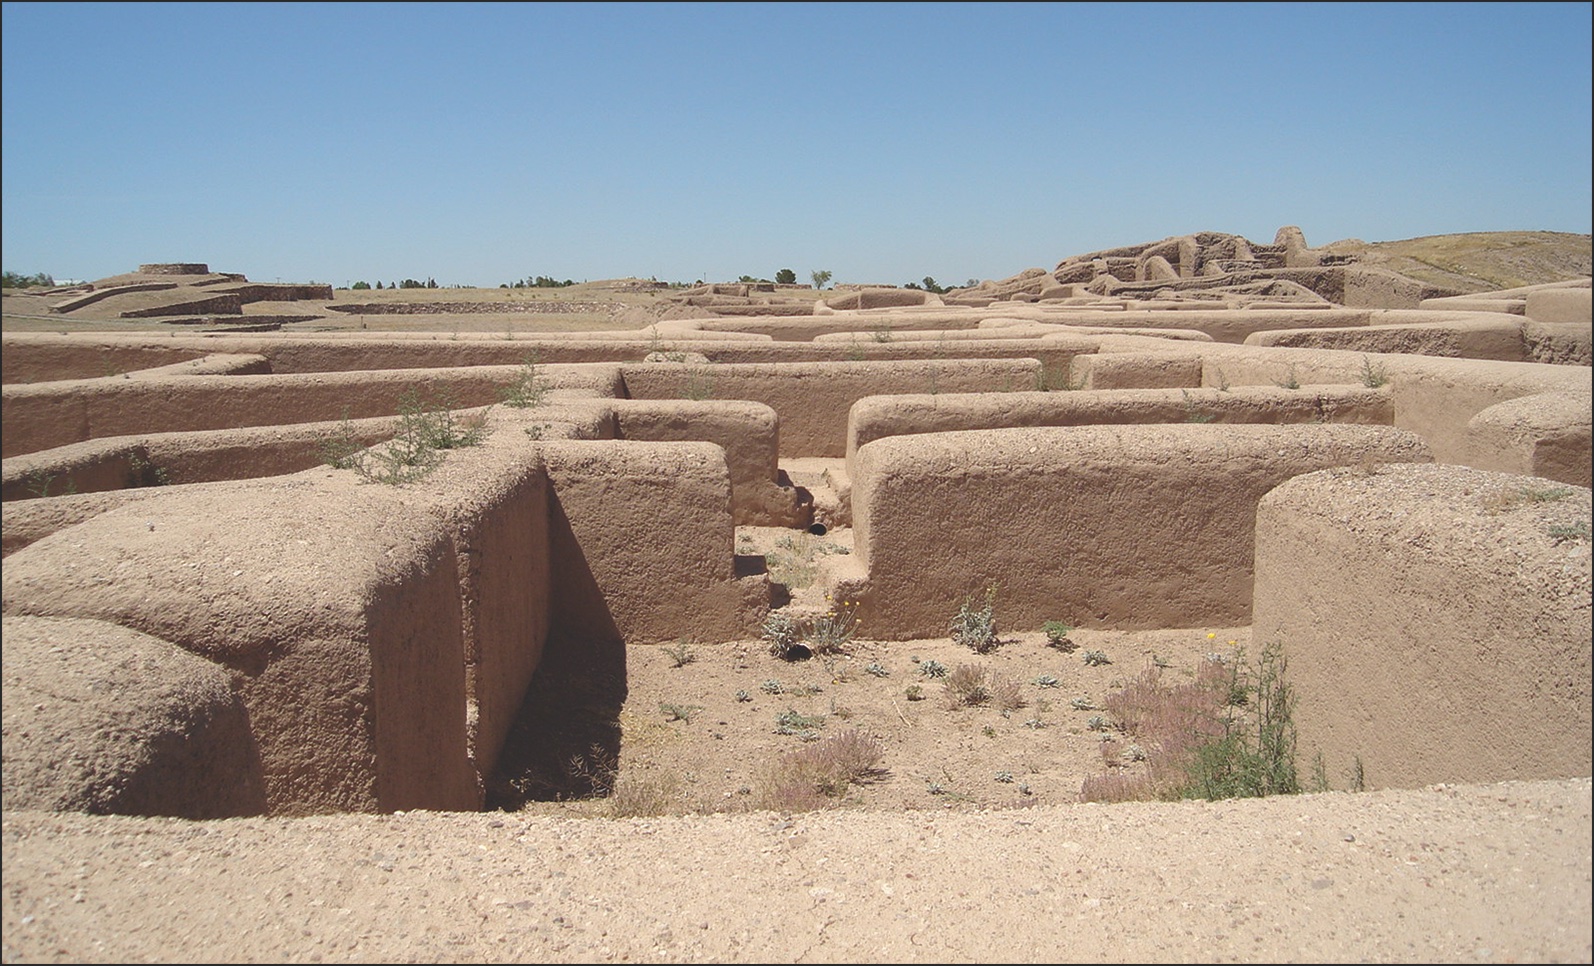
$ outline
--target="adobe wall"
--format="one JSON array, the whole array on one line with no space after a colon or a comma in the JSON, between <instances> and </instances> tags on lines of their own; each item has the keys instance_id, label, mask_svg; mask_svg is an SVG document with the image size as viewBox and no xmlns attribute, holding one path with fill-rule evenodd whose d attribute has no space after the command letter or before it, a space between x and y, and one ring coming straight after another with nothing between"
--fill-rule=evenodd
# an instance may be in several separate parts
<instances>
[{"instance_id":1,"label":"adobe wall","mask_svg":"<svg viewBox=\"0 0 1594 966\"><path fill-rule=\"evenodd\" d=\"M519 377L520 367L482 367L239 377L205 375L139 379L101 380L90 383L40 383L0 388L0 416L6 425L2 454L7 457L101 437L364 418L396 414L403 394L414 388L424 395L450 392L456 409L498 402L501 390ZM619 394L619 369L611 366L542 366L538 374L549 388L611 396Z\"/></svg>"},{"instance_id":2,"label":"adobe wall","mask_svg":"<svg viewBox=\"0 0 1594 966\"><path fill-rule=\"evenodd\" d=\"M129 344L107 343L97 340L87 343L66 338L17 338L8 334L0 343L0 381L7 385L77 379L92 379L197 359L209 354L211 350L200 347L154 344L146 342Z\"/></svg>"},{"instance_id":3,"label":"adobe wall","mask_svg":"<svg viewBox=\"0 0 1594 966\"><path fill-rule=\"evenodd\" d=\"M116 507L11 554L0 576L4 614L87 618L110 622L159 638L228 669L249 715L269 811L277 813L412 808L469 809L480 801L467 755L460 599L454 548L442 523L407 510L402 490L357 484L350 473L325 472L272 481L169 488L152 497Z\"/></svg>"},{"instance_id":4,"label":"adobe wall","mask_svg":"<svg viewBox=\"0 0 1594 966\"><path fill-rule=\"evenodd\" d=\"M1537 288L1526 296L1524 310L1526 317L1540 322L1588 325L1594 318L1594 292L1585 284L1581 287Z\"/></svg>"},{"instance_id":5,"label":"adobe wall","mask_svg":"<svg viewBox=\"0 0 1594 966\"><path fill-rule=\"evenodd\" d=\"M1246 338L1246 345L1332 349L1373 353L1394 353L1519 362L1533 360L1523 337L1523 320L1518 316L1482 311L1465 313L1467 317L1399 324L1384 324L1350 328L1325 328L1305 330L1279 330L1254 334Z\"/></svg>"},{"instance_id":6,"label":"adobe wall","mask_svg":"<svg viewBox=\"0 0 1594 966\"><path fill-rule=\"evenodd\" d=\"M641 441L708 441L722 447L729 475L733 518L737 525L778 526L804 528L812 522L812 505L802 505L794 488L782 484L778 461L779 422L775 411L767 404L739 401L616 400L605 405L614 413L617 438Z\"/></svg>"},{"instance_id":7,"label":"adobe wall","mask_svg":"<svg viewBox=\"0 0 1594 966\"><path fill-rule=\"evenodd\" d=\"M847 456L850 467L860 446L883 437L963 430L1053 426L1207 423L1251 423L1284 424L1322 422L1385 425L1393 424L1393 400L1390 390L1350 386L1324 386L1303 390L1288 390L1277 387L1240 387L1227 391L1215 389L1151 389L1014 393L995 396L984 394L903 395L866 397L853 405L849 416Z\"/></svg>"},{"instance_id":8,"label":"adobe wall","mask_svg":"<svg viewBox=\"0 0 1594 966\"><path fill-rule=\"evenodd\" d=\"M1594 450L1594 396L1573 392L1550 392L1521 397L1483 409L1469 420L1466 428L1473 448L1467 464L1477 468L1534 476L1585 487L1592 486L1590 453Z\"/></svg>"},{"instance_id":9,"label":"adobe wall","mask_svg":"<svg viewBox=\"0 0 1594 966\"><path fill-rule=\"evenodd\" d=\"M968 392L1011 392L1034 388L1042 366L1034 358L969 360L691 365L623 365L622 372L627 394L632 398L667 399L693 396L760 401L774 409L780 419L780 456L785 457L843 457L845 452L848 413L852 404L865 396L905 391Z\"/></svg>"},{"instance_id":10,"label":"adobe wall","mask_svg":"<svg viewBox=\"0 0 1594 966\"><path fill-rule=\"evenodd\" d=\"M266 808L259 765L245 710L233 692L228 675L220 667L154 637L101 621L7 615L0 620L5 682L3 797L6 808L172 816L205 820L257 813Z\"/></svg>"},{"instance_id":11,"label":"adobe wall","mask_svg":"<svg viewBox=\"0 0 1594 966\"><path fill-rule=\"evenodd\" d=\"M553 620L558 633L597 647L610 643L668 643L678 640L717 641L756 636L769 607L769 583L763 571L739 573L734 547L735 526L730 506L730 477L722 448L705 442L650 443L623 441L554 441L542 446L550 483Z\"/></svg>"},{"instance_id":12,"label":"adobe wall","mask_svg":"<svg viewBox=\"0 0 1594 966\"><path fill-rule=\"evenodd\" d=\"M1557 539L1556 527L1589 527L1590 490L1546 485L1542 480L1446 465L1406 465L1322 471L1290 480L1264 496L1257 510L1254 643L1281 646L1298 703L1295 713L1302 773L1320 753L1332 788L1350 788L1359 761L1367 788L1418 787L1435 782L1485 782L1588 775L1591 767L1590 550L1588 539Z\"/></svg>"},{"instance_id":13,"label":"adobe wall","mask_svg":"<svg viewBox=\"0 0 1594 966\"><path fill-rule=\"evenodd\" d=\"M1467 464L1476 450L1467 424L1473 415L1497 403L1545 392L1589 393L1594 390L1591 368L1512 362L1484 362L1426 356L1392 355L1373 356L1334 350L1209 346L1199 349L1203 363L1203 386L1282 385L1293 379L1306 388L1327 384L1362 384L1366 366L1374 365L1383 373L1394 396L1395 426L1421 435L1431 447L1436 461ZM1104 339L1104 348L1120 348Z\"/></svg>"},{"instance_id":14,"label":"adobe wall","mask_svg":"<svg viewBox=\"0 0 1594 966\"><path fill-rule=\"evenodd\" d=\"M115 490L132 487L248 479L294 473L323 463L323 446L345 435L366 447L393 435L394 418L381 417L373 419L252 427L240 429L109 437L6 458L0 476L0 498L10 501Z\"/></svg>"},{"instance_id":15,"label":"adobe wall","mask_svg":"<svg viewBox=\"0 0 1594 966\"><path fill-rule=\"evenodd\" d=\"M996 584L999 611L1007 625L1036 627L1053 618L1081 626L1134 629L1246 624L1250 620L1252 539L1256 503L1266 491L1292 476L1320 468L1366 461L1427 461L1431 454L1419 437L1376 426L1138 425L964 431L879 439L857 449L851 483L856 561L868 574L860 593L860 618L869 636L884 639L943 636L961 600Z\"/></svg>"}]
</instances>

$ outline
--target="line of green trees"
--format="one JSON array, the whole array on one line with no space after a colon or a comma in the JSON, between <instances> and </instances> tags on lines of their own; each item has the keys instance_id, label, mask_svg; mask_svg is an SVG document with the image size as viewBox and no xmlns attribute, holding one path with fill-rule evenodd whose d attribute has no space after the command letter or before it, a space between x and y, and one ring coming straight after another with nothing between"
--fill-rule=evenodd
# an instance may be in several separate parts
<instances>
[{"instance_id":1,"label":"line of green trees","mask_svg":"<svg viewBox=\"0 0 1594 966\"><path fill-rule=\"evenodd\" d=\"M501 283L500 288L512 288L516 289L535 288L558 288L571 286L576 284L573 280L567 279L561 282L551 277L540 276L530 277L510 283Z\"/></svg>"},{"instance_id":2,"label":"line of green trees","mask_svg":"<svg viewBox=\"0 0 1594 966\"><path fill-rule=\"evenodd\" d=\"M55 287L55 282L52 276L46 273L39 273L31 275L23 274L11 271L4 271L0 279L0 287L7 288L25 288L38 286L49 287Z\"/></svg>"},{"instance_id":3,"label":"line of green trees","mask_svg":"<svg viewBox=\"0 0 1594 966\"><path fill-rule=\"evenodd\" d=\"M388 283L384 286L383 282L377 281L374 286L363 280L355 282L350 286L351 290L416 289L436 289L440 287L435 279L429 278L424 282L411 278L406 278L398 283Z\"/></svg>"}]
</instances>

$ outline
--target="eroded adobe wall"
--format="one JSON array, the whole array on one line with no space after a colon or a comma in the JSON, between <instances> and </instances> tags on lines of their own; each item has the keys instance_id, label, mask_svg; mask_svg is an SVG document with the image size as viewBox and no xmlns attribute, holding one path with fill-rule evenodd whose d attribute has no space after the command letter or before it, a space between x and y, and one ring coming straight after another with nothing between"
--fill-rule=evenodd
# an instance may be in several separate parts
<instances>
[{"instance_id":1,"label":"eroded adobe wall","mask_svg":"<svg viewBox=\"0 0 1594 966\"><path fill-rule=\"evenodd\" d=\"M1295 713L1303 769L1319 755L1332 788L1350 788L1358 770L1368 788L1417 787L1434 782L1482 782L1589 775L1591 766L1590 490L1446 464L1327 470L1291 479L1262 498L1257 514L1254 643L1282 648L1298 703ZM1581 528L1581 540L1556 536Z\"/></svg>"},{"instance_id":2,"label":"eroded adobe wall","mask_svg":"<svg viewBox=\"0 0 1594 966\"><path fill-rule=\"evenodd\" d=\"M1468 464L1481 469L1534 476L1585 487L1593 484L1590 455L1594 447L1594 398L1585 393L1555 392L1526 396L1491 406L1475 414L1466 426L1473 449Z\"/></svg>"},{"instance_id":3,"label":"eroded adobe wall","mask_svg":"<svg viewBox=\"0 0 1594 966\"><path fill-rule=\"evenodd\" d=\"M269 810L280 813L408 808L472 809L480 798L467 757L460 604L454 546L440 521L407 510L403 491L357 484L350 474L325 473L273 481L172 488L104 512L8 556L3 573L3 613L105 620L159 638L228 669L250 718Z\"/></svg>"},{"instance_id":4,"label":"eroded adobe wall","mask_svg":"<svg viewBox=\"0 0 1594 966\"><path fill-rule=\"evenodd\" d=\"M1133 629L1245 624L1250 619L1252 539L1256 503L1264 493L1289 477L1320 468L1371 461L1427 461L1431 455L1420 437L1377 426L1137 425L964 431L878 439L858 449L851 483L856 561L868 572L859 612L870 635L890 639L941 636L961 600L994 585L1002 618L1014 626L1038 626L1051 618L1083 626Z\"/></svg>"},{"instance_id":5,"label":"eroded adobe wall","mask_svg":"<svg viewBox=\"0 0 1594 966\"><path fill-rule=\"evenodd\" d=\"M1373 325L1349 328L1325 328L1301 330L1280 330L1253 334L1246 339L1247 345L1333 349L1371 353L1393 353L1518 362L1533 361L1523 334L1523 319L1501 313L1469 312L1445 320Z\"/></svg>"},{"instance_id":6,"label":"eroded adobe wall","mask_svg":"<svg viewBox=\"0 0 1594 966\"><path fill-rule=\"evenodd\" d=\"M621 367L628 396L639 399L708 398L754 400L772 407L780 418L780 455L784 457L843 457L845 452L848 411L853 403L866 396L897 392L1012 392L1035 388L1042 364L1032 358L967 360L693 365L628 365Z\"/></svg>"},{"instance_id":7,"label":"eroded adobe wall","mask_svg":"<svg viewBox=\"0 0 1594 966\"><path fill-rule=\"evenodd\" d=\"M502 390L522 376L520 366L450 368L294 375L226 376L200 375L162 378L98 380L90 383L44 383L4 387L0 392L0 411L6 427L2 452L7 457L96 438L156 432L191 431L388 416L398 413L405 394L413 391L434 401L445 396L456 409L498 403ZM619 395L619 369L612 366L542 366L537 371L545 386L569 393L585 393L595 398Z\"/></svg>"},{"instance_id":8,"label":"eroded adobe wall","mask_svg":"<svg viewBox=\"0 0 1594 966\"><path fill-rule=\"evenodd\" d=\"M3 797L7 808L173 816L203 820L259 813L266 807L260 764L245 709L232 690L228 674L217 665L154 637L98 620L9 616L1 618L4 661Z\"/></svg>"},{"instance_id":9,"label":"eroded adobe wall","mask_svg":"<svg viewBox=\"0 0 1594 966\"><path fill-rule=\"evenodd\" d=\"M769 607L769 583L763 571L739 573L735 554L730 475L722 448L705 442L652 443L624 441L555 441L542 447L550 482L553 633L597 647L613 643L665 643L680 640L717 641L756 636Z\"/></svg>"},{"instance_id":10,"label":"eroded adobe wall","mask_svg":"<svg viewBox=\"0 0 1594 966\"><path fill-rule=\"evenodd\" d=\"M1317 386L1297 391L1273 387L1240 387L1227 391L1215 389L1152 389L1019 393L873 396L855 403L849 415L848 456L849 466L860 446L879 438L948 431L1046 426L1123 425L1154 423L1246 423L1291 424L1320 422L1392 425L1393 404L1391 391L1357 386Z\"/></svg>"},{"instance_id":11,"label":"eroded adobe wall","mask_svg":"<svg viewBox=\"0 0 1594 966\"><path fill-rule=\"evenodd\" d=\"M812 521L812 507L801 502L795 488L781 483L778 462L779 421L774 410L766 404L745 401L617 400L607 404L615 416L617 438L641 441L707 441L722 447L729 474L734 522L739 525L805 527Z\"/></svg>"}]
</instances>

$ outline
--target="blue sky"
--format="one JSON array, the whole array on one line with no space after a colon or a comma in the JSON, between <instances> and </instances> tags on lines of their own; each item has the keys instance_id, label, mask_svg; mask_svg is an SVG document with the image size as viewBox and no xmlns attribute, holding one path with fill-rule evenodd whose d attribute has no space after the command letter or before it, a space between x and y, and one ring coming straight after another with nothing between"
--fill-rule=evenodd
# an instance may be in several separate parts
<instances>
[{"instance_id":1,"label":"blue sky","mask_svg":"<svg viewBox=\"0 0 1594 966\"><path fill-rule=\"evenodd\" d=\"M1591 4L1552 4L90 4L4 3L0 72L0 255L7 270L93 280L155 261L198 261L264 281L436 279L441 284L494 285L533 275L589 279L635 276L684 281L829 269L838 283L998 278L1087 251L1213 229L1269 243L1280 225L1299 224L1312 245L1355 236L1372 242L1462 231L1541 230L1591 232Z\"/></svg>"}]
</instances>

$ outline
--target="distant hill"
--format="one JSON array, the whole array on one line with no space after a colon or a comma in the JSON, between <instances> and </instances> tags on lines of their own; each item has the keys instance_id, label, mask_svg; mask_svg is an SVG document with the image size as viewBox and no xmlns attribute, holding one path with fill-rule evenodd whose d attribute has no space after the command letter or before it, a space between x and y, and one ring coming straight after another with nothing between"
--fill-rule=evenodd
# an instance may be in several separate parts
<instances>
[{"instance_id":1,"label":"distant hill","mask_svg":"<svg viewBox=\"0 0 1594 966\"><path fill-rule=\"evenodd\" d=\"M1354 256L1361 264L1385 268L1426 283L1473 293L1569 280L1594 274L1594 248L1590 235L1549 232L1478 232L1417 237L1408 240L1367 243L1356 238L1335 242L1319 249L1332 254Z\"/></svg>"}]
</instances>

